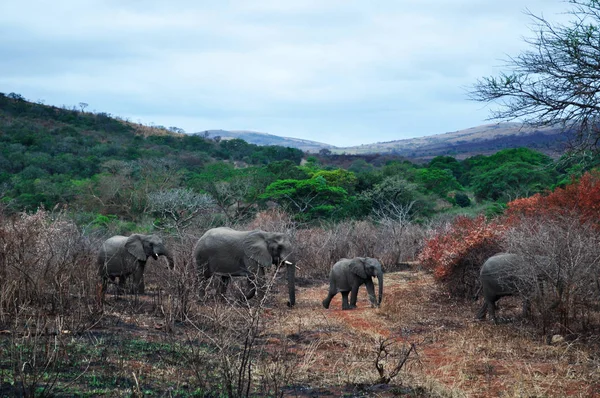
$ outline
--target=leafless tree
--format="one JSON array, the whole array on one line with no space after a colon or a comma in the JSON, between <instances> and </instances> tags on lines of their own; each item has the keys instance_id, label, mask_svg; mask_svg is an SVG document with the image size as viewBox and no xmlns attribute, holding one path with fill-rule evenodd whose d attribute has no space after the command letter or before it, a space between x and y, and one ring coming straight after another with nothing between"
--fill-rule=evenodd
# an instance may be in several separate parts
<instances>
[{"instance_id":1,"label":"leafless tree","mask_svg":"<svg viewBox=\"0 0 600 398\"><path fill-rule=\"evenodd\" d=\"M537 16L527 11L534 24L532 29L533 37L524 39L532 48L506 60L506 66L511 72L502 72L497 76L480 78L474 85L469 94L471 98L477 101L498 103L500 107L491 111L491 119L502 120L511 120L520 119L534 125L561 126L566 129L572 129L578 133L572 149L581 150L592 149L597 151L600 140L600 127L598 123L600 112L600 2L596 0L569 0L572 8L568 13L572 17L568 24L553 23L541 16Z\"/></svg>"},{"instance_id":2,"label":"leafless tree","mask_svg":"<svg viewBox=\"0 0 600 398\"><path fill-rule=\"evenodd\" d=\"M209 195L196 193L190 189L182 188L174 188L153 192L148 195L149 209L160 217L159 223L155 222L155 227L162 229L172 229L181 232L186 228L200 215L208 212L215 207L215 202Z\"/></svg>"},{"instance_id":3,"label":"leafless tree","mask_svg":"<svg viewBox=\"0 0 600 398\"><path fill-rule=\"evenodd\" d=\"M410 239L407 240L412 225L411 220L411 210L416 201L412 201L407 204L402 204L389 200L382 199L378 205L374 207L373 213L371 217L374 223L379 224L383 229L382 234L388 238L383 240L389 243L385 246L389 249L384 251L387 255L381 260L386 264L395 265L401 263L405 258L408 253L410 258L415 256L415 245L410 243Z\"/></svg>"}]
</instances>

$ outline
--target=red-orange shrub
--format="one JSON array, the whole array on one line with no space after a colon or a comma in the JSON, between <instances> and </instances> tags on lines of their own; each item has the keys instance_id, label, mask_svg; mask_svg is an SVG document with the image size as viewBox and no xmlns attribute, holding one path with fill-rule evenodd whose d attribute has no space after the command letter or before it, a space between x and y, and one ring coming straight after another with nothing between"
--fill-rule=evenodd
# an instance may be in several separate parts
<instances>
[{"instance_id":1,"label":"red-orange shrub","mask_svg":"<svg viewBox=\"0 0 600 398\"><path fill-rule=\"evenodd\" d=\"M501 250L501 241L506 227L499 222L487 221L484 216L472 218L462 216L456 218L452 223L435 231L431 237L426 240L423 250L419 254L418 259L425 268L432 270L435 278L446 286L452 295L467 297L472 296L478 288L478 274L481 264L490 256Z\"/></svg>"},{"instance_id":2,"label":"red-orange shrub","mask_svg":"<svg viewBox=\"0 0 600 398\"><path fill-rule=\"evenodd\" d=\"M514 225L524 218L533 218L554 219L558 217L570 216L577 217L582 224L590 222L600 229L600 171L586 173L578 180L573 179L572 183L562 188L558 188L549 194L544 196L539 193L528 198L521 198L508 203L507 215L509 224Z\"/></svg>"}]
</instances>

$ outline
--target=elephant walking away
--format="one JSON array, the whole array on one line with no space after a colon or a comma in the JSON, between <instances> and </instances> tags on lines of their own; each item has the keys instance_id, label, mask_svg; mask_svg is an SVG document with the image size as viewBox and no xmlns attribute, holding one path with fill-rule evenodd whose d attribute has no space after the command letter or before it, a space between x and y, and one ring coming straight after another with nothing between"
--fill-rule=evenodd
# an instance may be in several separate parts
<instances>
[{"instance_id":1,"label":"elephant walking away","mask_svg":"<svg viewBox=\"0 0 600 398\"><path fill-rule=\"evenodd\" d=\"M358 290L361 285L365 284L370 300L373 306L379 306L382 300L383 292L383 275L382 266L378 260L373 258L358 257L353 259L342 259L335 263L330 273L330 285L328 294L322 303L324 308L328 308L333 297L340 291L342 295L342 309L345 310L355 308L356 306ZM376 297L372 277L377 277L379 286L379 297L377 301ZM350 303L348 303L348 295L351 291Z\"/></svg>"},{"instance_id":2,"label":"elephant walking away","mask_svg":"<svg viewBox=\"0 0 600 398\"><path fill-rule=\"evenodd\" d=\"M497 323L496 312L496 303L500 298L513 295L519 292L519 280L516 275L518 270L522 268L525 261L523 257L515 254L507 253L499 253L487 259L484 263L480 271L481 291L485 300L476 315L476 319L480 320L484 319L488 310L490 319ZM528 300L524 298L523 309L526 314L529 306Z\"/></svg>"},{"instance_id":3,"label":"elephant walking away","mask_svg":"<svg viewBox=\"0 0 600 398\"><path fill-rule=\"evenodd\" d=\"M134 234L128 237L124 236L114 236L106 240L102 245L97 258L99 276L102 278L101 295L106 291L109 278L114 281L118 276L120 287L124 287L126 279L133 274L133 281L130 292L143 294L145 290L143 276L147 259L151 257L158 260L158 256L165 256L168 261L169 268L173 269L174 265L174 261L171 253L165 246L161 238L156 235L148 235Z\"/></svg>"},{"instance_id":4,"label":"elephant walking away","mask_svg":"<svg viewBox=\"0 0 600 398\"><path fill-rule=\"evenodd\" d=\"M221 277L219 293L225 294L232 276L246 276L249 285L248 290L245 294L246 299L251 299L256 293L258 284L262 295L265 288L265 268L282 264L286 265L289 301L287 306L295 305L295 267L291 257L293 249L290 239L286 234L259 230L245 231L239 231L225 227L209 229L197 242L193 254L200 278L207 280L214 275Z\"/></svg>"}]
</instances>

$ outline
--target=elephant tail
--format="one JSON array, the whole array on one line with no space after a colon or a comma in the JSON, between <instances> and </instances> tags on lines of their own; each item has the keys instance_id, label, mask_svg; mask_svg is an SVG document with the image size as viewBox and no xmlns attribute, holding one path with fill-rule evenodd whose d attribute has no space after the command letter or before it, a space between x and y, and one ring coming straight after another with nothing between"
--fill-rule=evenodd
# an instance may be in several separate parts
<instances>
[{"instance_id":1,"label":"elephant tail","mask_svg":"<svg viewBox=\"0 0 600 398\"><path fill-rule=\"evenodd\" d=\"M481 284L477 290L472 297L472 301L477 301L481 292L482 288Z\"/></svg>"}]
</instances>

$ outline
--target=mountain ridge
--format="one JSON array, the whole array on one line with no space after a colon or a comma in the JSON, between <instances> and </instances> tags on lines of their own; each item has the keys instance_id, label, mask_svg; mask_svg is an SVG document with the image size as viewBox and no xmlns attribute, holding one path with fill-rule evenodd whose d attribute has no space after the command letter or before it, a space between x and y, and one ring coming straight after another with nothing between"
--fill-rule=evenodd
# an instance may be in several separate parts
<instances>
[{"instance_id":1,"label":"mountain ridge","mask_svg":"<svg viewBox=\"0 0 600 398\"><path fill-rule=\"evenodd\" d=\"M488 155L503 149L518 147L525 147L542 152L552 157L558 157L564 152L566 141L569 137L560 127L533 127L514 122L484 124L455 131L414 138L403 139L344 147L340 147L325 143L246 130L207 130L198 134L208 134L214 137L218 136L222 139L232 139L237 138L256 145L274 145L287 146L314 153L321 152L337 154L394 154L414 159L426 159L441 155L449 155L461 159L476 155Z\"/></svg>"}]
</instances>

